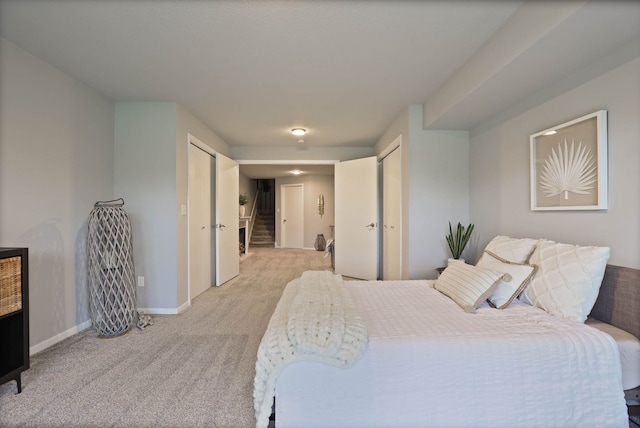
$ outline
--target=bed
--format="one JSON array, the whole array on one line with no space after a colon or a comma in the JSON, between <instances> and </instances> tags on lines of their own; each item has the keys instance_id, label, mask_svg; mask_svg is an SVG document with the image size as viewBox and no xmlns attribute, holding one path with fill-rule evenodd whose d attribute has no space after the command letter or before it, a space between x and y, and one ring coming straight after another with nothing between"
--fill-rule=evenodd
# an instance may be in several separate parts
<instances>
[{"instance_id":1,"label":"bed","mask_svg":"<svg viewBox=\"0 0 640 428\"><path fill-rule=\"evenodd\" d=\"M274 396L276 427L457 427L466 426L571 427L628 427L627 403L633 404L638 373L623 381L621 358L632 358L631 365L640 362L640 343L630 345L625 357L607 326L619 327L637 338L640 328L638 270L607 266L608 250L571 246L538 240L518 240L507 237L495 237L476 266L449 266L438 280L394 281L344 281L329 273L307 272L286 287L259 349L254 394L258 427L266 426ZM527 289L535 284L540 289L541 278L555 278L543 250L553 247L553 252L570 249L574 261L577 251L582 251L579 262L598 289L581 302L576 312L586 320L572 319L574 307L558 316L556 307L545 307L545 293L537 295ZM444 287L455 275L486 274L483 265L509 270L512 289L503 300L494 300L506 276L503 272L488 290L475 290L475 304L465 307L466 294ZM555 260L561 271L572 263ZM345 320L341 323L335 322L336 313ZM347 348L336 348L342 339Z\"/></svg>"}]
</instances>

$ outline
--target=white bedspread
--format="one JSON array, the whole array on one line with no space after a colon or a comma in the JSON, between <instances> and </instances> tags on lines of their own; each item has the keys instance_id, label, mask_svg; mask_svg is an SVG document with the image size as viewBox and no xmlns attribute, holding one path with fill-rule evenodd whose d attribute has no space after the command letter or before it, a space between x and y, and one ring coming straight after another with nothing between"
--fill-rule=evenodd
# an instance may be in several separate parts
<instances>
[{"instance_id":1,"label":"white bedspread","mask_svg":"<svg viewBox=\"0 0 640 428\"><path fill-rule=\"evenodd\" d=\"M326 271L308 271L287 285L270 321L258 350L254 388L254 405L256 412L256 426L260 428L268 426L276 378L287 365L297 361L313 361L344 368L352 366L363 353L367 342L367 331L363 320L358 314L340 275L336 275Z\"/></svg>"},{"instance_id":2,"label":"white bedspread","mask_svg":"<svg viewBox=\"0 0 640 428\"><path fill-rule=\"evenodd\" d=\"M428 281L347 281L346 285L365 321L369 336L367 349L361 359L351 368L343 369L310 362L292 364L282 371L276 385L276 423L278 428L297 427L486 427L628 427L626 408L621 382L620 365L616 344L610 336L582 324L554 317L532 306L516 303L503 310L497 310L484 305L474 314L464 312L454 302L431 287Z\"/></svg>"}]
</instances>

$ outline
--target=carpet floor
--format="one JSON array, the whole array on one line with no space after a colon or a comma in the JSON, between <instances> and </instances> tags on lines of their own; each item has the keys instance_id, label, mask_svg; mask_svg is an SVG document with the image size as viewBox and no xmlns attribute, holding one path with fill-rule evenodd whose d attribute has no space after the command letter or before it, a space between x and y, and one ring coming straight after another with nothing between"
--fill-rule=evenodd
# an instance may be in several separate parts
<instances>
[{"instance_id":1,"label":"carpet floor","mask_svg":"<svg viewBox=\"0 0 640 428\"><path fill-rule=\"evenodd\" d=\"M31 368L22 374L23 392L16 395L15 381L0 385L0 427L255 427L252 393L257 348L285 285L306 270L331 270L330 259L324 257L324 253L310 250L255 248L240 264L240 275L220 287L211 288L192 301L192 306L180 315L153 316L153 325L144 330L135 328L125 335L111 339L100 339L92 329L85 330L31 357Z\"/></svg>"}]
</instances>

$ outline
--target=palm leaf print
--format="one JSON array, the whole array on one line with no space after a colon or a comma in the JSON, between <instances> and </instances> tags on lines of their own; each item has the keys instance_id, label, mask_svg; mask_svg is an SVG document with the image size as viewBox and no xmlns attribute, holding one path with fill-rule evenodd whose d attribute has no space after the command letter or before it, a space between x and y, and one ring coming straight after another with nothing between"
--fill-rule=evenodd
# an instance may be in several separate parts
<instances>
[{"instance_id":1,"label":"palm leaf print","mask_svg":"<svg viewBox=\"0 0 640 428\"><path fill-rule=\"evenodd\" d=\"M540 179L540 184L546 197L553 197L564 193L564 200L569 199L569 192L580 194L588 194L590 189L593 189L592 184L596 182L596 173L597 167L590 150L580 142L576 150L573 139L569 150L569 146L565 137L563 148L561 143L558 143L557 147L552 149L552 153L547 158L544 163Z\"/></svg>"}]
</instances>

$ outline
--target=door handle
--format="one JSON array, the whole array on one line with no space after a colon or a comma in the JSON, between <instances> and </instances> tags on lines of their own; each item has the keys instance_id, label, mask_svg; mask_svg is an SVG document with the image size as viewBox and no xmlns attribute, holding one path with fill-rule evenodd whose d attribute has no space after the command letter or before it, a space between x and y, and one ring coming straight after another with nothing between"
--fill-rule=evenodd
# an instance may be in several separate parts
<instances>
[{"instance_id":1,"label":"door handle","mask_svg":"<svg viewBox=\"0 0 640 428\"><path fill-rule=\"evenodd\" d=\"M218 223L218 228L221 229L227 226L224 226L226 225L220 223L219 225Z\"/></svg>"},{"instance_id":2,"label":"door handle","mask_svg":"<svg viewBox=\"0 0 640 428\"><path fill-rule=\"evenodd\" d=\"M373 222L369 224L364 227L376 227L376 224Z\"/></svg>"},{"instance_id":3,"label":"door handle","mask_svg":"<svg viewBox=\"0 0 640 428\"><path fill-rule=\"evenodd\" d=\"M283 223L286 223L287 220L285 219L284 218Z\"/></svg>"}]
</instances>

